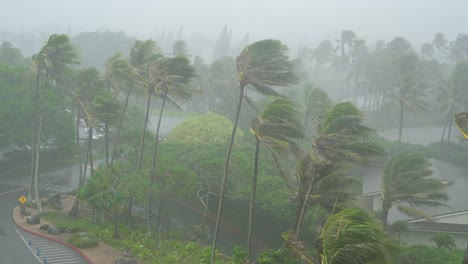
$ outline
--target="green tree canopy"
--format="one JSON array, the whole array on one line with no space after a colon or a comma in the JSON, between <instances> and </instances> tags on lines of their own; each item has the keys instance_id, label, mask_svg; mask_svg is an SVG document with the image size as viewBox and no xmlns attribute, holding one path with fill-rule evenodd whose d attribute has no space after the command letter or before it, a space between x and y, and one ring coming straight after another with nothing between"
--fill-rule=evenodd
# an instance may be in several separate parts
<instances>
[{"instance_id":1,"label":"green tree canopy","mask_svg":"<svg viewBox=\"0 0 468 264\"><path fill-rule=\"evenodd\" d=\"M232 130L233 125L231 121L225 117L214 113L207 113L205 115L183 121L183 122L175 127L168 135L167 140L198 144L227 143ZM243 132L239 131L240 132L236 135L238 143L243 136Z\"/></svg>"}]
</instances>

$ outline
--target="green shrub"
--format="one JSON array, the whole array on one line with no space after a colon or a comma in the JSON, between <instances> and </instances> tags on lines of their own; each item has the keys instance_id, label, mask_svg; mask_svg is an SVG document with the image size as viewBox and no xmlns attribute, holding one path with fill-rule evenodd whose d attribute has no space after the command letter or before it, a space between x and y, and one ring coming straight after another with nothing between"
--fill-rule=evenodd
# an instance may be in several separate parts
<instances>
[{"instance_id":1,"label":"green shrub","mask_svg":"<svg viewBox=\"0 0 468 264\"><path fill-rule=\"evenodd\" d=\"M97 238L93 235L85 232L81 232L79 233L75 233L71 235L68 239L68 242L72 245L78 248L84 249L89 248L93 248L97 246L98 242Z\"/></svg>"},{"instance_id":2,"label":"green shrub","mask_svg":"<svg viewBox=\"0 0 468 264\"><path fill-rule=\"evenodd\" d=\"M300 262L290 255L285 248L281 248L277 250L275 250L271 249L263 251L258 255L257 263L260 264L299 264Z\"/></svg>"},{"instance_id":3,"label":"green shrub","mask_svg":"<svg viewBox=\"0 0 468 264\"><path fill-rule=\"evenodd\" d=\"M435 242L437 247L440 248L454 248L456 247L455 240L450 235L443 233L439 233L435 235L435 236L431 238L431 242Z\"/></svg>"},{"instance_id":4,"label":"green shrub","mask_svg":"<svg viewBox=\"0 0 468 264\"><path fill-rule=\"evenodd\" d=\"M434 248L422 245L415 245L415 246L404 248L403 247L401 255L397 257L396 262L397 263L425 264L458 264L462 262L464 251L459 249Z\"/></svg>"}]
</instances>

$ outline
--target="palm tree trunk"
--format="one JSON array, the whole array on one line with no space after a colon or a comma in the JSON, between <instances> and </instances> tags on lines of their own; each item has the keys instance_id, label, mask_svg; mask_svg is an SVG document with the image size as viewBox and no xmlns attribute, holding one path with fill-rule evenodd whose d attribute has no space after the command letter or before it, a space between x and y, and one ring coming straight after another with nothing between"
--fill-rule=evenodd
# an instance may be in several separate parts
<instances>
[{"instance_id":1,"label":"palm tree trunk","mask_svg":"<svg viewBox=\"0 0 468 264\"><path fill-rule=\"evenodd\" d=\"M34 195L36 200L38 212L42 214L42 205L39 196L39 164L40 146L42 129L43 121L43 117L44 107L46 102L48 89L48 72L46 72L44 91L44 94L42 99L40 103L39 120L37 135L35 160L34 169Z\"/></svg>"},{"instance_id":2,"label":"palm tree trunk","mask_svg":"<svg viewBox=\"0 0 468 264\"><path fill-rule=\"evenodd\" d=\"M454 106L452 104L451 106L448 113L447 117L445 121L442 133L440 144L440 151L444 150L443 149L443 147L442 147L445 135L445 132L449 123L451 118L452 118L452 114Z\"/></svg>"},{"instance_id":3,"label":"palm tree trunk","mask_svg":"<svg viewBox=\"0 0 468 264\"><path fill-rule=\"evenodd\" d=\"M309 184L307 191L305 195L301 201L300 205L298 209L300 209L299 213L296 218L294 239L297 242L299 240L299 236L301 231L303 220L308 202L309 197L313 186L316 175L317 172L315 172L312 177Z\"/></svg>"},{"instance_id":4,"label":"palm tree trunk","mask_svg":"<svg viewBox=\"0 0 468 264\"><path fill-rule=\"evenodd\" d=\"M155 180L155 172L157 157L159 141L159 134L162 118L163 113L165 106L166 101L168 92L168 88L167 86L163 96L163 100L159 114L157 127L156 132L155 141L155 145L154 149L152 162L151 179L149 198L149 213L147 227L147 233L149 237L151 235L151 231L152 209L152 196Z\"/></svg>"},{"instance_id":5,"label":"palm tree trunk","mask_svg":"<svg viewBox=\"0 0 468 264\"><path fill-rule=\"evenodd\" d=\"M80 108L78 104L77 105L76 128L76 142L78 150L78 165L79 169L78 182L78 187L82 187L82 175L81 158L80 137L79 138L80 118ZM76 195L74 201L73 205L69 212L69 216L74 217L78 216L79 204L79 200L78 195Z\"/></svg>"},{"instance_id":6,"label":"palm tree trunk","mask_svg":"<svg viewBox=\"0 0 468 264\"><path fill-rule=\"evenodd\" d=\"M451 117L449 123L447 138L447 144L446 153L448 157L450 154L450 148L451 148L450 146L451 134L453 123L453 117ZM453 112L451 115L452 116Z\"/></svg>"},{"instance_id":7,"label":"palm tree trunk","mask_svg":"<svg viewBox=\"0 0 468 264\"><path fill-rule=\"evenodd\" d=\"M163 188L162 188L159 199L158 214L158 220L157 224L158 234L158 247L161 248L162 238L162 214L164 203Z\"/></svg>"},{"instance_id":8,"label":"palm tree trunk","mask_svg":"<svg viewBox=\"0 0 468 264\"><path fill-rule=\"evenodd\" d=\"M319 66L321 65L316 63L314 74L314 79L317 86L319 86L318 78Z\"/></svg>"},{"instance_id":9,"label":"palm tree trunk","mask_svg":"<svg viewBox=\"0 0 468 264\"><path fill-rule=\"evenodd\" d=\"M256 146L254 164L254 171L252 185L252 189L250 205L249 218L249 223L247 239L247 255L250 260L251 256L251 250L252 234L254 222L255 201L256 199L256 191L258 172L259 155L260 145L260 141L258 137L256 137Z\"/></svg>"},{"instance_id":10,"label":"palm tree trunk","mask_svg":"<svg viewBox=\"0 0 468 264\"><path fill-rule=\"evenodd\" d=\"M145 120L141 137L140 142L140 150L139 157L136 170L139 171L142 162L144 149L145 134L149 117L150 108L151 102L152 93L152 89L148 89L148 95L147 99L146 108Z\"/></svg>"},{"instance_id":11,"label":"palm tree trunk","mask_svg":"<svg viewBox=\"0 0 468 264\"><path fill-rule=\"evenodd\" d=\"M113 151L111 159L111 163L113 163L115 158L116 154L117 147L119 143L121 130L122 128L123 120L124 118L128 107L129 101L130 96L134 86L133 83L132 83L128 92L127 93L125 102L123 110L119 120L119 123L116 134Z\"/></svg>"},{"instance_id":12,"label":"palm tree trunk","mask_svg":"<svg viewBox=\"0 0 468 264\"><path fill-rule=\"evenodd\" d=\"M89 154L90 172L90 177L94 176L93 175L94 168L93 165L93 150L92 146L93 136L93 129L91 125L89 128L88 142L89 150Z\"/></svg>"},{"instance_id":13,"label":"palm tree trunk","mask_svg":"<svg viewBox=\"0 0 468 264\"><path fill-rule=\"evenodd\" d=\"M236 132L244 94L245 84L240 83L240 92L239 99L237 107L235 119L229 144L226 157L224 172L221 188L219 201L218 206L217 218L214 231L212 245L210 261L211 264L214 264L216 250L217 242L219 231L220 224L223 211L223 206L225 189L226 185L230 159Z\"/></svg>"},{"instance_id":14,"label":"palm tree trunk","mask_svg":"<svg viewBox=\"0 0 468 264\"><path fill-rule=\"evenodd\" d=\"M401 143L402 135L404 120L404 105L402 101L400 99L400 114L399 127L398 144L398 152L400 151L400 147Z\"/></svg>"},{"instance_id":15,"label":"palm tree trunk","mask_svg":"<svg viewBox=\"0 0 468 264\"><path fill-rule=\"evenodd\" d=\"M389 208L388 208L384 206L382 210L382 226L383 230L386 230L388 222L388 216Z\"/></svg>"},{"instance_id":16,"label":"palm tree trunk","mask_svg":"<svg viewBox=\"0 0 468 264\"><path fill-rule=\"evenodd\" d=\"M32 200L31 198L33 194L34 186L34 182L35 162L36 140L36 118L37 120L36 114L38 106L37 102L38 101L33 98L33 102L32 123L32 132L31 136L32 140L31 147L31 180L28 192L28 199ZM36 85L35 98L37 99L39 98L39 94L40 78L39 72L37 72L36 77Z\"/></svg>"},{"instance_id":17,"label":"palm tree trunk","mask_svg":"<svg viewBox=\"0 0 468 264\"><path fill-rule=\"evenodd\" d=\"M280 173L280 175L283 179L289 190L293 191L294 189L288 178L286 174L282 168L277 156L273 151L272 153L272 157L275 163L275 165Z\"/></svg>"}]
</instances>

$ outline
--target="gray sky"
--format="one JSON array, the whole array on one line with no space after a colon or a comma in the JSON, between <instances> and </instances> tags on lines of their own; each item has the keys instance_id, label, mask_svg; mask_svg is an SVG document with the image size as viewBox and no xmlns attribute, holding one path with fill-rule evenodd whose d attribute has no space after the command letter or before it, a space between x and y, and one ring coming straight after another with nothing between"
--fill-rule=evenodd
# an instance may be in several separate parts
<instances>
[{"instance_id":1,"label":"gray sky","mask_svg":"<svg viewBox=\"0 0 468 264\"><path fill-rule=\"evenodd\" d=\"M185 33L198 32L211 36L217 36L224 24L233 30L234 39L240 39L245 33L250 32L252 39L271 38L278 38L290 43L313 42L326 38L337 38L341 29L352 29L361 37L373 41L380 38L388 40L397 35L408 38L416 44L431 40L435 32L444 32L449 40L454 38L460 32L468 33L468 0L287 0L138 0L0 0L0 31L25 31L66 32L69 27L73 31L122 30L129 34L145 37L152 33L159 35L162 29L176 31L182 25Z\"/></svg>"}]
</instances>

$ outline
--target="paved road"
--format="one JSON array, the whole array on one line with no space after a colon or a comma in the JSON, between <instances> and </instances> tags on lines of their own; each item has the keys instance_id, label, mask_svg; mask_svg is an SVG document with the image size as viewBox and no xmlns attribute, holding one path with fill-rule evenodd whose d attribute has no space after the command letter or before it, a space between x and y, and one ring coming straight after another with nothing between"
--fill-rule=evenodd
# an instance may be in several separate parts
<instances>
[{"instance_id":1,"label":"paved road","mask_svg":"<svg viewBox=\"0 0 468 264\"><path fill-rule=\"evenodd\" d=\"M41 263L26 244L25 240L33 242L33 249L42 248L43 252L41 259L45 256L49 257L47 263L65 264L80 263L88 263L80 257L80 256L63 246L45 239L33 237L27 233L18 230L11 217L12 210L19 203L18 198L22 195L26 196L28 191L27 186L29 186L29 177L25 175L16 175L10 171L0 171L0 263L11 264L21 263L22 264L36 264ZM64 193L73 189L77 182L76 178L77 170L76 166L68 168L44 173L40 174L40 188L41 196L51 193Z\"/></svg>"},{"instance_id":2,"label":"paved road","mask_svg":"<svg viewBox=\"0 0 468 264\"><path fill-rule=\"evenodd\" d=\"M32 264L36 264L40 263L32 253L25 243L20 237L17 232L17 228L13 222L11 213L13 209L18 203L18 197L26 193L21 190L17 186L0 183L0 241L1 257L0 262L7 264L11 263Z\"/></svg>"}]
</instances>

